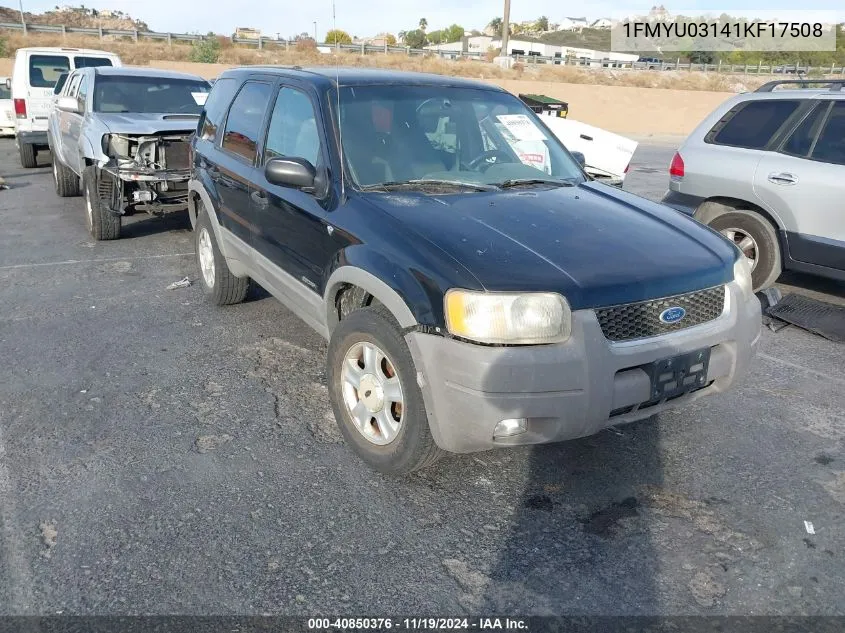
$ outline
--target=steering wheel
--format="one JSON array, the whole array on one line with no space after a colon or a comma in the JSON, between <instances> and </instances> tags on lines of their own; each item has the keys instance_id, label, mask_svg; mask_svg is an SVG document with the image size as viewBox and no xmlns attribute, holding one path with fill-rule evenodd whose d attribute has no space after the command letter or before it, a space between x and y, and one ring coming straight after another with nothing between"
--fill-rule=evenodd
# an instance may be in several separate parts
<instances>
[{"instance_id":1,"label":"steering wheel","mask_svg":"<svg viewBox=\"0 0 845 633\"><path fill-rule=\"evenodd\" d=\"M495 163L488 162L495 157L498 163L499 158L504 159L504 162L510 162L512 157L504 151L499 149L493 149L485 151L467 163L468 170L474 170L480 167L482 168L479 170L483 172Z\"/></svg>"}]
</instances>

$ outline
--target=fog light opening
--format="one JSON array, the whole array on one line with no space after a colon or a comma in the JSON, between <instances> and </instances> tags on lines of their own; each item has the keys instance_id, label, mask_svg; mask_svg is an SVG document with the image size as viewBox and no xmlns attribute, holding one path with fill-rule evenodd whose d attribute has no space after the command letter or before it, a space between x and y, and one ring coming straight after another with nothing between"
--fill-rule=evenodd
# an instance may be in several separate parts
<instances>
[{"instance_id":1,"label":"fog light opening","mask_svg":"<svg viewBox=\"0 0 845 633\"><path fill-rule=\"evenodd\" d=\"M527 432L527 428L528 420L524 418L518 419L506 419L499 422L494 429L494 439L497 438L512 437Z\"/></svg>"}]
</instances>

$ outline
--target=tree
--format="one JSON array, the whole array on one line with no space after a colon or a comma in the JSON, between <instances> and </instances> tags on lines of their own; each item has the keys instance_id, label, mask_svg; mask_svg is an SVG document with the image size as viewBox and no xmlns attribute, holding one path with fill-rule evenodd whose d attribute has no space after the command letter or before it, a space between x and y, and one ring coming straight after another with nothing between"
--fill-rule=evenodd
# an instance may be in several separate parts
<instances>
[{"instance_id":1,"label":"tree","mask_svg":"<svg viewBox=\"0 0 845 633\"><path fill-rule=\"evenodd\" d=\"M407 34L407 32L403 30L402 30L398 32L398 39L399 41L404 42Z\"/></svg>"},{"instance_id":2,"label":"tree","mask_svg":"<svg viewBox=\"0 0 845 633\"><path fill-rule=\"evenodd\" d=\"M427 19L425 18L421 18L419 22L419 30L425 32L427 28L428 24Z\"/></svg>"},{"instance_id":3,"label":"tree","mask_svg":"<svg viewBox=\"0 0 845 633\"><path fill-rule=\"evenodd\" d=\"M329 44L352 44L352 37L345 31L338 29L332 29L327 32L325 38L325 42Z\"/></svg>"},{"instance_id":4,"label":"tree","mask_svg":"<svg viewBox=\"0 0 845 633\"><path fill-rule=\"evenodd\" d=\"M193 42L189 56L189 60L193 62L206 63L217 63L219 59L221 46L219 41L213 32L209 32L204 39Z\"/></svg>"},{"instance_id":5,"label":"tree","mask_svg":"<svg viewBox=\"0 0 845 633\"><path fill-rule=\"evenodd\" d=\"M427 42L425 33L421 29L416 29L406 33L404 39L405 45L416 49L423 48Z\"/></svg>"},{"instance_id":6,"label":"tree","mask_svg":"<svg viewBox=\"0 0 845 633\"><path fill-rule=\"evenodd\" d=\"M549 32L549 20L547 16L542 16L537 20L536 25L537 29L542 32Z\"/></svg>"},{"instance_id":7,"label":"tree","mask_svg":"<svg viewBox=\"0 0 845 633\"><path fill-rule=\"evenodd\" d=\"M388 46L394 46L398 43L396 37L389 33L385 35L385 40Z\"/></svg>"},{"instance_id":8,"label":"tree","mask_svg":"<svg viewBox=\"0 0 845 633\"><path fill-rule=\"evenodd\" d=\"M502 37L503 21L501 17L497 17L489 22L488 27L493 30L496 37Z\"/></svg>"},{"instance_id":9,"label":"tree","mask_svg":"<svg viewBox=\"0 0 845 633\"><path fill-rule=\"evenodd\" d=\"M709 51L690 51L688 55L690 62L694 64L713 64L715 61L715 56L713 52Z\"/></svg>"},{"instance_id":10,"label":"tree","mask_svg":"<svg viewBox=\"0 0 845 633\"><path fill-rule=\"evenodd\" d=\"M430 32L426 34L426 38L429 43L434 44L439 44L444 43L448 40L445 39L445 31L437 30Z\"/></svg>"},{"instance_id":11,"label":"tree","mask_svg":"<svg viewBox=\"0 0 845 633\"><path fill-rule=\"evenodd\" d=\"M464 36L465 30L461 25L453 24L446 29L442 32L445 37L445 41L450 43L455 42L461 41Z\"/></svg>"}]
</instances>

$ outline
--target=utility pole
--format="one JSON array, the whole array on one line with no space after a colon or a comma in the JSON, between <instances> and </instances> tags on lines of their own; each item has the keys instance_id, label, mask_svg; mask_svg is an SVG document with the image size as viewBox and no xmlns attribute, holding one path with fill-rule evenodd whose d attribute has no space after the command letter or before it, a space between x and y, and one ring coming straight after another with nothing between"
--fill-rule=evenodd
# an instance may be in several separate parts
<instances>
[{"instance_id":1,"label":"utility pole","mask_svg":"<svg viewBox=\"0 0 845 633\"><path fill-rule=\"evenodd\" d=\"M19 4L20 16L22 25L24 25L24 31L26 30L25 27L25 22L24 13L22 5L22 0L19 0Z\"/></svg>"},{"instance_id":2,"label":"utility pole","mask_svg":"<svg viewBox=\"0 0 845 633\"><path fill-rule=\"evenodd\" d=\"M318 40L317 39L317 22L315 21L313 22L314 28L314 36L315 44Z\"/></svg>"},{"instance_id":3,"label":"utility pole","mask_svg":"<svg viewBox=\"0 0 845 633\"><path fill-rule=\"evenodd\" d=\"M504 7L504 15L502 23L502 47L501 56L508 57L509 24L510 20L510 0L505 0Z\"/></svg>"}]
</instances>

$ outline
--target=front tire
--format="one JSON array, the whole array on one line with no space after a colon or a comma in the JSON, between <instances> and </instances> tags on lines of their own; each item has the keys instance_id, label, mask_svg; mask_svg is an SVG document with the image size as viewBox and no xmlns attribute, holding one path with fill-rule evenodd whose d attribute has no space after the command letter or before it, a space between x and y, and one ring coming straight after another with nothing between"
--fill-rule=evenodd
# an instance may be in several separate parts
<instances>
[{"instance_id":1,"label":"front tire","mask_svg":"<svg viewBox=\"0 0 845 633\"><path fill-rule=\"evenodd\" d=\"M84 174L84 181L86 217L89 233L95 240L102 241L119 239L121 230L121 217L110 210L100 197L99 192L100 179L96 167L86 167Z\"/></svg>"},{"instance_id":2,"label":"front tire","mask_svg":"<svg viewBox=\"0 0 845 633\"><path fill-rule=\"evenodd\" d=\"M391 475L403 475L431 465L443 454L432 438L412 356L399 328L386 310L380 306L355 310L339 323L332 335L328 349L327 370L330 399L338 426L346 442L358 456L374 470Z\"/></svg>"},{"instance_id":3,"label":"front tire","mask_svg":"<svg viewBox=\"0 0 845 633\"><path fill-rule=\"evenodd\" d=\"M728 239L734 242L748 259L752 269L752 285L755 293L774 284L782 272L782 263L780 247L774 227L762 216L752 211L736 209L718 216L709 223L710 227L720 232Z\"/></svg>"},{"instance_id":4,"label":"front tire","mask_svg":"<svg viewBox=\"0 0 845 633\"><path fill-rule=\"evenodd\" d=\"M37 152L34 145L26 144L21 142L19 146L20 161L23 168L33 168L37 167Z\"/></svg>"},{"instance_id":5,"label":"front tire","mask_svg":"<svg viewBox=\"0 0 845 633\"><path fill-rule=\"evenodd\" d=\"M195 247L199 272L199 278L205 295L215 304L219 306L230 305L243 302L249 290L249 277L239 278L232 274L224 257L217 244L210 220L204 208L200 207L198 211L197 222L195 229Z\"/></svg>"},{"instance_id":6,"label":"front tire","mask_svg":"<svg viewBox=\"0 0 845 633\"><path fill-rule=\"evenodd\" d=\"M52 167L55 189L58 196L63 197L74 197L80 195L79 178L74 172L60 162L54 153L52 160Z\"/></svg>"}]
</instances>

